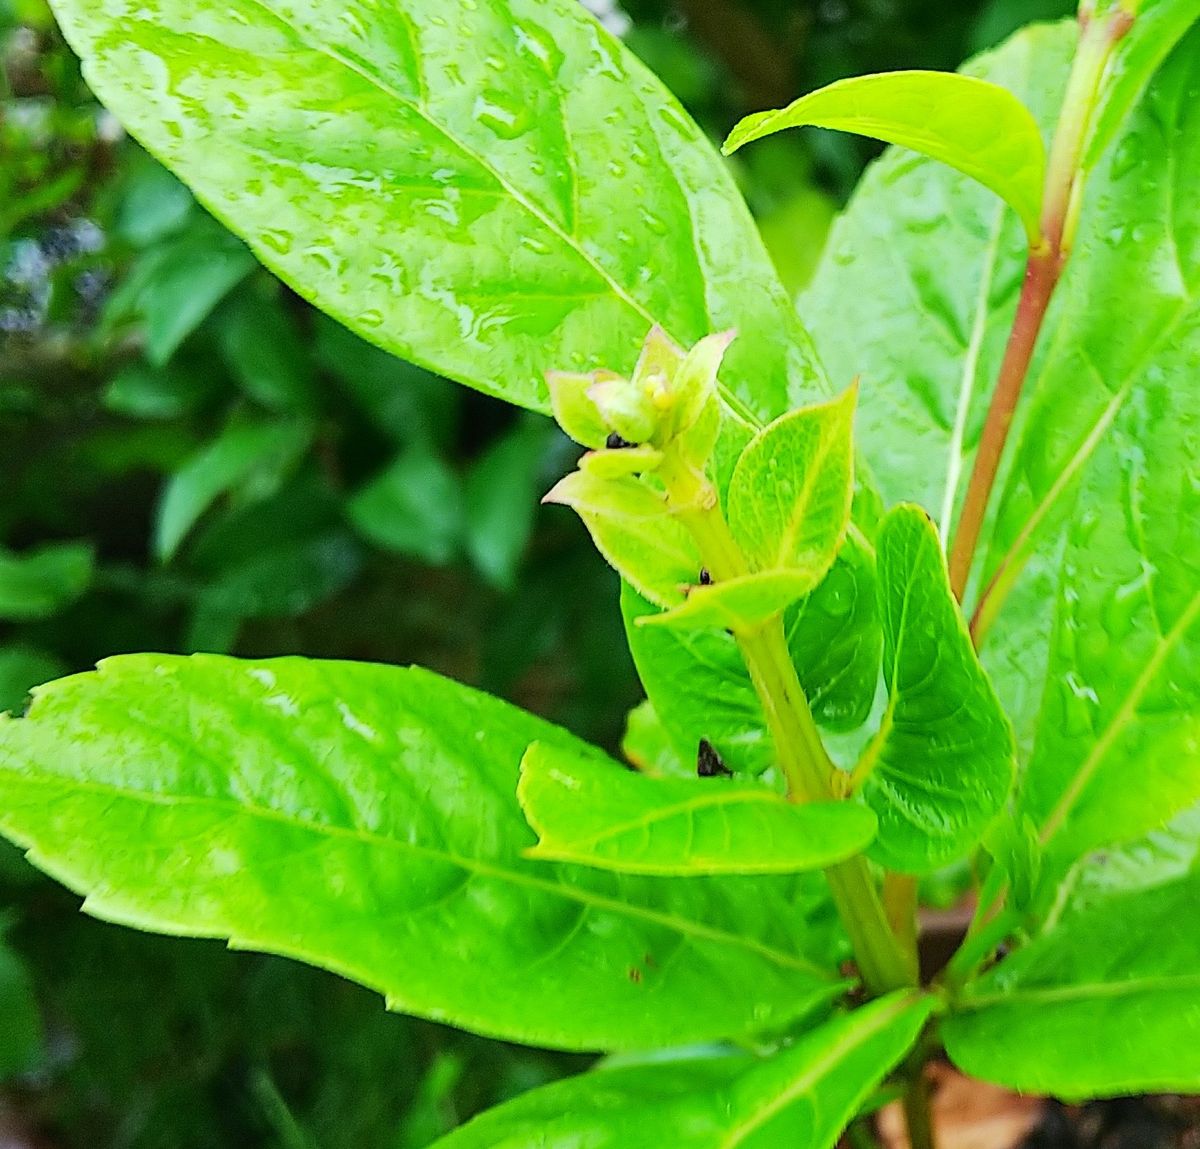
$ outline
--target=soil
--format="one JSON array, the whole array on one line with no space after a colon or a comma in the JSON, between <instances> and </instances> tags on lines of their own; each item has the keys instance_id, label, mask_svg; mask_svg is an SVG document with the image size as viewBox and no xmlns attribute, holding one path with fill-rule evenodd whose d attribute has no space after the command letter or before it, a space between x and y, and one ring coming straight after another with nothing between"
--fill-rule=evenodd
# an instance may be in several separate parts
<instances>
[{"instance_id":1,"label":"soil","mask_svg":"<svg viewBox=\"0 0 1200 1149\"><path fill-rule=\"evenodd\" d=\"M1056 1101L1024 1096L969 1079L942 1063L929 1067L939 1149L1200 1149L1200 1098L1171 1095L1119 1098L1069 1106ZM909 1149L899 1106L890 1106L877 1116L878 1138L884 1149Z\"/></svg>"}]
</instances>

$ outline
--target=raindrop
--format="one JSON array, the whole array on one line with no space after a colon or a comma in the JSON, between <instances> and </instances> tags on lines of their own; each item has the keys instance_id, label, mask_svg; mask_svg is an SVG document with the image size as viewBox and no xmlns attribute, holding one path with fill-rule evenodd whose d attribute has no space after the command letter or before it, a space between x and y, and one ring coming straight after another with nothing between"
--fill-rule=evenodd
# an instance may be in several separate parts
<instances>
[{"instance_id":1,"label":"raindrop","mask_svg":"<svg viewBox=\"0 0 1200 1149\"><path fill-rule=\"evenodd\" d=\"M530 125L530 116L528 106L520 103L507 93L489 89L485 91L475 100L474 113L476 119L501 139L515 139L526 132Z\"/></svg>"}]
</instances>

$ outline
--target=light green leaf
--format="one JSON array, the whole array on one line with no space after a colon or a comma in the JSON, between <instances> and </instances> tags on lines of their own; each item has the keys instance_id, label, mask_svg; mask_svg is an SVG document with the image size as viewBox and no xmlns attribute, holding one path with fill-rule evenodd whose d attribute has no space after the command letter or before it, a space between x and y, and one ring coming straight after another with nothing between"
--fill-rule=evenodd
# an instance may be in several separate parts
<instances>
[{"instance_id":1,"label":"light green leaf","mask_svg":"<svg viewBox=\"0 0 1200 1149\"><path fill-rule=\"evenodd\" d=\"M1027 107L1007 89L975 77L935 71L899 71L843 79L800 98L781 110L751 114L735 127L724 147L727 154L752 141L791 127L814 126L852 132L909 148L957 169L991 189L1011 205L1023 223L1031 245L1038 242L1046 160L1041 131Z\"/></svg>"},{"instance_id":2,"label":"light green leaf","mask_svg":"<svg viewBox=\"0 0 1200 1149\"><path fill-rule=\"evenodd\" d=\"M696 773L694 762L685 762L677 752L665 727L649 701L645 700L629 712L621 745L622 752L636 770L653 777L694 777Z\"/></svg>"},{"instance_id":3,"label":"light green leaf","mask_svg":"<svg viewBox=\"0 0 1200 1149\"><path fill-rule=\"evenodd\" d=\"M1142 97L1151 79L1191 27L1200 20L1200 0L1146 0L1138 4L1136 16L1129 31L1118 45L1101 91L1099 104L1084 160L1085 169L1093 169L1119 133L1128 115ZM1135 144L1127 143L1126 147L1134 148Z\"/></svg>"},{"instance_id":4,"label":"light green leaf","mask_svg":"<svg viewBox=\"0 0 1200 1149\"><path fill-rule=\"evenodd\" d=\"M852 387L835 400L790 412L759 432L742 453L730 481L726 511L731 531L755 568L761 570L783 569L804 571L814 587L830 569L844 539L849 524L853 487L853 419L857 387Z\"/></svg>"},{"instance_id":5,"label":"light green leaf","mask_svg":"<svg viewBox=\"0 0 1200 1149\"><path fill-rule=\"evenodd\" d=\"M448 563L457 553L463 528L463 494L458 476L425 446L414 446L401 452L385 470L357 491L346 504L347 517L364 536L380 546L437 565Z\"/></svg>"},{"instance_id":6,"label":"light green leaf","mask_svg":"<svg viewBox=\"0 0 1200 1149\"><path fill-rule=\"evenodd\" d=\"M723 629L752 628L783 612L786 608L812 591L815 586L809 573L794 570L776 570L731 579L717 584L692 586L683 604L662 613L643 616L638 621L638 625L658 625L686 629L718 628Z\"/></svg>"},{"instance_id":7,"label":"light green leaf","mask_svg":"<svg viewBox=\"0 0 1200 1149\"><path fill-rule=\"evenodd\" d=\"M189 458L167 483L156 514L154 545L155 555L164 561L171 558L205 511L223 494L234 493L249 501L267 497L277 490L311 441L313 427L303 420L246 421L236 420L229 423L215 439Z\"/></svg>"},{"instance_id":8,"label":"light green leaf","mask_svg":"<svg viewBox=\"0 0 1200 1149\"><path fill-rule=\"evenodd\" d=\"M581 517L601 554L641 594L662 607L683 603L688 586L698 583L701 561L697 546L685 526L668 511L664 495L633 476L608 478L585 469L566 475L542 500L571 506Z\"/></svg>"},{"instance_id":9,"label":"light green leaf","mask_svg":"<svg viewBox=\"0 0 1200 1149\"><path fill-rule=\"evenodd\" d=\"M578 1049L649 1047L743 1035L789 1022L836 996L842 984L834 971L844 943L827 924L819 877L656 879L532 862L521 854L536 842L515 801L519 759L536 740L586 756L589 748L563 732L496 700L417 669L291 659L252 663L212 656L135 655L108 660L98 670L41 688L27 718L0 722L0 826L42 868L87 897L86 908L99 917L158 932L227 938L233 946L286 954L335 971L385 993L392 1007L512 1040Z\"/></svg>"},{"instance_id":10,"label":"light green leaf","mask_svg":"<svg viewBox=\"0 0 1200 1149\"><path fill-rule=\"evenodd\" d=\"M983 640L982 657L1014 726L1022 763L1039 756L1052 771L1058 753L1071 773L1098 748L1114 772L1170 774L1172 732L1186 730L1199 698L1193 674L1175 672L1195 644L1185 625L1161 652L1167 659L1157 677L1148 660L1187 608L1179 588L1197 585L1184 564L1195 548L1184 541L1190 514L1184 429L1195 425L1197 389L1179 383L1200 374L1200 200L1183 192L1200 181L1200 159L1189 145L1200 130L1200 106L1187 95L1200 81L1200 33L1192 31L1157 75L1118 141L1090 176L1077 242L1034 360L981 546L980 578L967 596L971 612L981 587L996 579L1001 610ZM860 447L887 502L910 497L937 511L943 538L952 531L1020 288L1024 252L1021 235L961 178L927 161L892 153L872 169L833 238L815 288L802 305L833 375L862 370L865 379L856 423ZM1017 90L1047 127L1057 112L1076 37L1074 23L1030 28L970 67ZM1057 795L1033 780L1037 810L1050 811L1069 779L1059 773ZM1127 701L1135 721L1109 725ZM1139 583L1148 568L1162 562L1163 577ZM1156 536L1139 543L1138 535L1152 520ZM1180 799L1179 775L1163 794ZM1156 623L1147 597L1161 599ZM1146 812L1134 794L1130 812ZM1144 752L1131 745L1145 735Z\"/></svg>"},{"instance_id":11,"label":"light green leaf","mask_svg":"<svg viewBox=\"0 0 1200 1149\"><path fill-rule=\"evenodd\" d=\"M92 549L87 543L52 543L18 553L0 550L0 619L30 620L49 616L78 599L86 590L93 574L94 560Z\"/></svg>"},{"instance_id":12,"label":"light green leaf","mask_svg":"<svg viewBox=\"0 0 1200 1149\"><path fill-rule=\"evenodd\" d=\"M687 1149L777 1149L781 1146L831 1149L878 1083L895 1067L914 1042L930 1012L929 999L899 993L829 1021L766 1060L735 1055L599 1069L532 1092L484 1114L436 1144L435 1149L649 1149L686 1144Z\"/></svg>"},{"instance_id":13,"label":"light green leaf","mask_svg":"<svg viewBox=\"0 0 1200 1149\"><path fill-rule=\"evenodd\" d=\"M278 275L341 322L385 349L511 402L546 411L545 370L631 369L643 338L656 321L684 348L713 331L736 328L742 336L730 353L724 383L763 419L793 407L820 379L808 342L729 175L697 127L639 61L572 0L484 0L447 15L444 0L289 4L276 0L109 0L55 0L53 7L93 89L117 117Z\"/></svg>"},{"instance_id":14,"label":"light green leaf","mask_svg":"<svg viewBox=\"0 0 1200 1149\"><path fill-rule=\"evenodd\" d=\"M857 769L867 776L863 796L879 818L879 835L871 853L882 865L911 874L936 869L969 852L1003 805L1013 781L1013 744L1011 731L993 689L977 659L967 629L952 593L937 533L921 508L901 505L885 518L877 539L880 611L884 636L883 670L889 701L878 733Z\"/></svg>"},{"instance_id":15,"label":"light green leaf","mask_svg":"<svg viewBox=\"0 0 1200 1149\"><path fill-rule=\"evenodd\" d=\"M950 1057L966 1072L1028 1093L1047 1093L1070 1099L1148 1092L1200 1092L1200 1046L1195 1039L1200 1019L1200 933L1195 909L1200 902L1200 871L1161 885L1110 898L1062 916L1037 937L962 991L941 1029Z\"/></svg>"},{"instance_id":16,"label":"light green leaf","mask_svg":"<svg viewBox=\"0 0 1200 1149\"><path fill-rule=\"evenodd\" d=\"M734 771L758 774L774 763L774 749L760 706L734 638L720 630L688 631L638 624L655 609L627 585L621 597L629 645L646 693L654 705L680 758L693 760L699 738L708 738ZM796 668L817 722L827 731L850 731L864 722L875 698L882 640L877 611L874 556L852 537L843 548L829 575L813 593L785 614L785 629Z\"/></svg>"},{"instance_id":17,"label":"light green leaf","mask_svg":"<svg viewBox=\"0 0 1200 1149\"><path fill-rule=\"evenodd\" d=\"M866 808L846 802L796 804L757 781L721 778L651 778L596 756L583 757L562 748L538 743L529 748L522 762L518 796L526 818L540 840L526 855L629 873L675 875L791 873L822 868L861 852L874 838L876 819Z\"/></svg>"}]
</instances>

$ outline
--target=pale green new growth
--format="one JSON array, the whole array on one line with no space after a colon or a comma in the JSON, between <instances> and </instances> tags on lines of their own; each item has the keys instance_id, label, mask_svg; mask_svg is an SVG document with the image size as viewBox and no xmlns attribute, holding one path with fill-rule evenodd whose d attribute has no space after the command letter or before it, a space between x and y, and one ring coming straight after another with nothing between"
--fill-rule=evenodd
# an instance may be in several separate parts
<instances>
[{"instance_id":1,"label":"pale green new growth","mask_svg":"<svg viewBox=\"0 0 1200 1149\"><path fill-rule=\"evenodd\" d=\"M749 115L734 128L723 149L731 153L745 144L784 129L809 125L851 132L910 148L964 172L998 194L1014 208L1024 225L1031 247L1038 242L1046 158L1041 132L1027 108L1008 90L976 78L952 73L925 71L902 71L844 79L802 97L783 109Z\"/></svg>"},{"instance_id":2,"label":"pale green new growth","mask_svg":"<svg viewBox=\"0 0 1200 1149\"><path fill-rule=\"evenodd\" d=\"M647 777L595 756L584 757L550 745L534 744L523 758L518 796L525 815L540 840L526 856L578 863L619 872L672 875L791 873L822 868L863 851L874 837L876 818L866 807L847 803L793 804L761 782L720 777L666 778Z\"/></svg>"}]
</instances>

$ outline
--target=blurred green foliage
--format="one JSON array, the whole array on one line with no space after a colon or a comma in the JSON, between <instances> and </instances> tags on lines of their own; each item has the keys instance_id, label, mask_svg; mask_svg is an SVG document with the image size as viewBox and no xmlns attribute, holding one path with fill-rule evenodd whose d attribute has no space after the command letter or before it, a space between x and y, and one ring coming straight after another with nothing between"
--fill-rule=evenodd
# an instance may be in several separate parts
<instances>
[{"instance_id":1,"label":"blurred green foliage","mask_svg":"<svg viewBox=\"0 0 1200 1149\"><path fill-rule=\"evenodd\" d=\"M0 0L0 593L0 708L20 709L30 687L118 652L217 650L257 656L289 653L422 664L506 696L612 748L639 694L621 630L616 583L569 512L538 506L539 495L573 464L573 448L552 426L382 354L316 313L268 274L93 102L42 0ZM7 852L0 857L0 1136L14 1145L130 1149L248 1146L417 1149L482 1107L583 1064L580 1059L520 1050L385 1013L375 995L291 962L134 934L78 915L76 902ZM716 138L747 111L778 104L843 75L901 67L950 68L1028 20L1067 13L1066 0L633 0L588 0L664 78ZM873 152L869 142L830 133L792 133L737 157L736 171L786 284L799 291L813 271L831 220Z\"/></svg>"}]
</instances>

